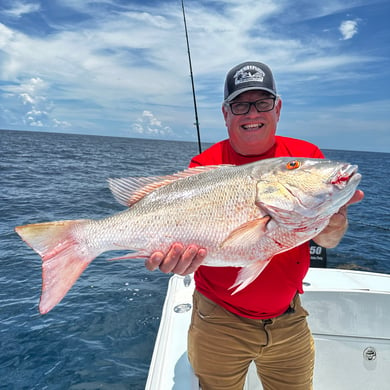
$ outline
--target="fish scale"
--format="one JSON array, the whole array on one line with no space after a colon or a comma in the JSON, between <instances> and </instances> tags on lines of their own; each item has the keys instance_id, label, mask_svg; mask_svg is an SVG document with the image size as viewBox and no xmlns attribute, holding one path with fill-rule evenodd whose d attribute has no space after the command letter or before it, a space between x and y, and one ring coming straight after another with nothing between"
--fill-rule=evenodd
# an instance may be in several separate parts
<instances>
[{"instance_id":1,"label":"fish scale","mask_svg":"<svg viewBox=\"0 0 390 390\"><path fill-rule=\"evenodd\" d=\"M121 249L136 251L116 259L147 257L156 250L166 252L175 241L185 245L196 244L208 250L203 266L229 266L242 267L234 284L232 293L237 293L253 281L263 270L275 254L283 252L315 237L328 223L331 216L352 197L361 178L356 166L345 163L319 159L287 158L275 158L240 166L225 165L193 168L165 177L109 179L109 185L116 199L129 208L119 213L99 220L57 221L20 226L15 229L22 239L42 257L42 293L39 307L40 313L47 313L60 301L92 260L103 252Z\"/></svg>"}]
</instances>

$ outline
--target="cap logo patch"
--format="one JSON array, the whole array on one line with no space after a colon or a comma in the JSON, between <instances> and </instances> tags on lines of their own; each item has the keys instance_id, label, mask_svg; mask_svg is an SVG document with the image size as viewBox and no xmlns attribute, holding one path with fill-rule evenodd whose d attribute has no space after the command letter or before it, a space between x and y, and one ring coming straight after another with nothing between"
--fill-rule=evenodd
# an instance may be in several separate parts
<instances>
[{"instance_id":1,"label":"cap logo patch","mask_svg":"<svg viewBox=\"0 0 390 390\"><path fill-rule=\"evenodd\" d=\"M236 85L247 82L263 82L263 81L265 74L262 69L256 66L252 65L247 65L242 68L236 72L234 76L235 84Z\"/></svg>"}]
</instances>

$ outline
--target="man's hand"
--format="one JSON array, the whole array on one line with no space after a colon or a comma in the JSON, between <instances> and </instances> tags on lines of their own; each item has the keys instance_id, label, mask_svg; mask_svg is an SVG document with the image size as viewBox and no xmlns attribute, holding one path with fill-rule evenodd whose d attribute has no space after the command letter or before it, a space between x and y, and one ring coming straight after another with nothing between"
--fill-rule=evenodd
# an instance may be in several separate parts
<instances>
[{"instance_id":1,"label":"man's hand","mask_svg":"<svg viewBox=\"0 0 390 390\"><path fill-rule=\"evenodd\" d=\"M172 272L183 276L192 273L200 266L207 254L206 250L195 245L190 245L185 248L181 243L174 243L167 253L155 252L145 261L145 265L148 270L153 271L158 268L163 272L166 273Z\"/></svg>"},{"instance_id":2,"label":"man's hand","mask_svg":"<svg viewBox=\"0 0 390 390\"><path fill-rule=\"evenodd\" d=\"M348 226L347 211L347 206L360 202L364 198L364 194L362 190L357 190L351 199L343 206L340 209L337 213L332 216L326 228L319 234L315 237L313 239L315 243L326 248L331 248L336 247L341 240L344 235L346 231Z\"/></svg>"}]
</instances>

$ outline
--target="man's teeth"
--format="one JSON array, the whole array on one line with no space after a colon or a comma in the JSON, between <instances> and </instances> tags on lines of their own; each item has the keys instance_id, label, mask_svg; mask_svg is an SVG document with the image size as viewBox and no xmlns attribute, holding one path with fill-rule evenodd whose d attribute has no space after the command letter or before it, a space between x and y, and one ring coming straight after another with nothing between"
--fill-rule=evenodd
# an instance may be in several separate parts
<instances>
[{"instance_id":1,"label":"man's teeth","mask_svg":"<svg viewBox=\"0 0 390 390\"><path fill-rule=\"evenodd\" d=\"M242 127L245 129L254 129L263 127L263 124L261 123L259 124L253 124L243 125Z\"/></svg>"}]
</instances>

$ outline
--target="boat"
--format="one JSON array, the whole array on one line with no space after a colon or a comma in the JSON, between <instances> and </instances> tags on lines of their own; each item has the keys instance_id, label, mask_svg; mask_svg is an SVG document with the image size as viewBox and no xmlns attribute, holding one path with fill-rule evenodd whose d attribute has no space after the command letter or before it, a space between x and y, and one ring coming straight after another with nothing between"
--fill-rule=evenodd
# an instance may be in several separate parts
<instances>
[{"instance_id":1,"label":"boat","mask_svg":"<svg viewBox=\"0 0 390 390\"><path fill-rule=\"evenodd\" d=\"M315 341L316 355L314 374L314 390L385 390L390 388L390 275L362 271L311 267L304 280L304 292L301 296L302 304L310 313L308 320ZM194 289L193 275L182 276L174 275L169 280L168 287L145 389L150 390L200 390L199 382L192 369L187 357L187 333L190 322L192 309L192 296ZM244 390L259 390L263 389L252 362L247 375Z\"/></svg>"}]
</instances>

